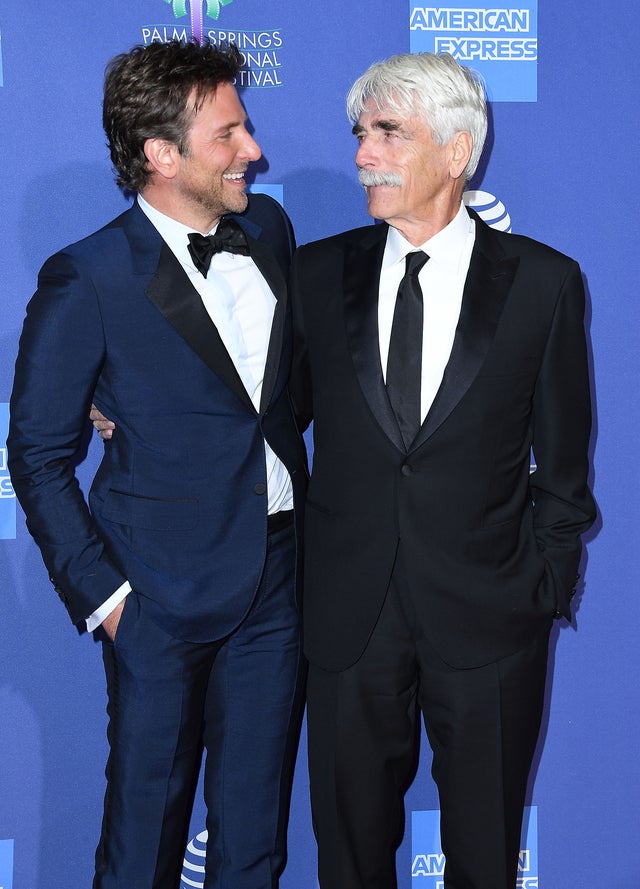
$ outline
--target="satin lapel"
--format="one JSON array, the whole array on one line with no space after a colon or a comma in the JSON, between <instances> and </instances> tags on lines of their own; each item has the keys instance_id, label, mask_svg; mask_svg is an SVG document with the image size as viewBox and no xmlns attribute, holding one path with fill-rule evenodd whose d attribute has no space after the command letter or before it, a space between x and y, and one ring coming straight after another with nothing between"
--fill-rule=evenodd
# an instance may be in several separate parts
<instances>
[{"instance_id":1,"label":"satin lapel","mask_svg":"<svg viewBox=\"0 0 640 889\"><path fill-rule=\"evenodd\" d=\"M268 284L276 299L265 368L261 397L260 412L264 411L269 403L276 383L281 361L287 304L287 283L279 266L270 248L266 245L249 237L252 258Z\"/></svg>"},{"instance_id":2,"label":"satin lapel","mask_svg":"<svg viewBox=\"0 0 640 889\"><path fill-rule=\"evenodd\" d=\"M218 331L207 312L200 297L172 252L164 242L155 276L147 287L146 292L148 297L171 325L205 363L231 390L246 406L255 411L253 404L219 335Z\"/></svg>"},{"instance_id":3,"label":"satin lapel","mask_svg":"<svg viewBox=\"0 0 640 889\"><path fill-rule=\"evenodd\" d=\"M411 448L412 451L427 440L450 414L468 390L479 371L493 340L519 261L517 257L502 259L491 259L482 247L492 243L490 230L485 227L485 231L478 231L464 290L460 314L451 354L444 373L442 382L425 420Z\"/></svg>"},{"instance_id":4,"label":"satin lapel","mask_svg":"<svg viewBox=\"0 0 640 889\"><path fill-rule=\"evenodd\" d=\"M381 225L371 229L371 239L345 252L344 281L344 306L346 330L355 371L365 399L382 430L400 450L406 451L395 415L391 407L384 382L380 358L378 324L378 296L380 275L386 239L387 225Z\"/></svg>"}]
</instances>

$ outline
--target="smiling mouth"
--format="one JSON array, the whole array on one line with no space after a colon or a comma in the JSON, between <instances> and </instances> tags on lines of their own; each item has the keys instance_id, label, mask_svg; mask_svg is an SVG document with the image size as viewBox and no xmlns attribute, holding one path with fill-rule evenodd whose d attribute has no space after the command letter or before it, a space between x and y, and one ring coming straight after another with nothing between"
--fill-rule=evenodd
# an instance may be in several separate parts
<instances>
[{"instance_id":1,"label":"smiling mouth","mask_svg":"<svg viewBox=\"0 0 640 889\"><path fill-rule=\"evenodd\" d=\"M239 182L244 180L246 169L245 171L230 173L225 173L222 178L226 181L235 181Z\"/></svg>"}]
</instances>

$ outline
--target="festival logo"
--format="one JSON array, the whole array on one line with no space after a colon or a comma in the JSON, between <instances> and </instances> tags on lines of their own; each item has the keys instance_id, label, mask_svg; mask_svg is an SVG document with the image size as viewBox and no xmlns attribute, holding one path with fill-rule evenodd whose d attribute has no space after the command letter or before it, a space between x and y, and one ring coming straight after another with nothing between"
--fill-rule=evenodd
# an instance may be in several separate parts
<instances>
[{"instance_id":1,"label":"festival logo","mask_svg":"<svg viewBox=\"0 0 640 889\"><path fill-rule=\"evenodd\" d=\"M204 20L203 9L206 5L206 16L214 20L218 20L222 8L230 4L233 0L193 0L189 0L189 8L191 32L193 38L199 42L202 40L204 29ZM181 18L187 15L187 0L164 0L165 3L171 5L175 19Z\"/></svg>"},{"instance_id":2,"label":"festival logo","mask_svg":"<svg viewBox=\"0 0 640 889\"><path fill-rule=\"evenodd\" d=\"M444 889L444 877L445 859L440 842L440 813L436 811L413 811L412 816L412 858L411 875L413 885L422 889ZM538 889L538 848L537 807L525 807L517 874L516 889Z\"/></svg>"},{"instance_id":3,"label":"festival logo","mask_svg":"<svg viewBox=\"0 0 640 889\"><path fill-rule=\"evenodd\" d=\"M8 469L6 441L8 432L9 416L9 404L0 402L0 539L16 539L16 499ZM6 889L6 887L0 881L0 889Z\"/></svg>"},{"instance_id":4,"label":"festival logo","mask_svg":"<svg viewBox=\"0 0 640 889\"><path fill-rule=\"evenodd\" d=\"M13 853L14 841L9 839L7 840L0 840L0 889L13 889Z\"/></svg>"},{"instance_id":5,"label":"festival logo","mask_svg":"<svg viewBox=\"0 0 640 889\"><path fill-rule=\"evenodd\" d=\"M188 41L193 39L200 43L205 38L213 44L235 44L242 55L242 67L237 80L237 87L270 88L282 86L282 58L283 38L280 29L258 29L233 27L221 29L217 24L233 0L155 0L158 5L162 3L164 8L173 13L173 22L142 25L142 43L165 42L173 40ZM234 12L240 8L239 0L235 0ZM189 16L188 23L182 20Z\"/></svg>"},{"instance_id":6,"label":"festival logo","mask_svg":"<svg viewBox=\"0 0 640 889\"><path fill-rule=\"evenodd\" d=\"M485 222L491 227L503 232L511 232L512 225L510 216L504 204L497 198L488 192L476 190L470 190L463 193L463 200L465 205L473 209L480 217Z\"/></svg>"},{"instance_id":7,"label":"festival logo","mask_svg":"<svg viewBox=\"0 0 640 889\"><path fill-rule=\"evenodd\" d=\"M537 101L537 66L538 50L537 27L537 0L526 0L515 7L496 7L468 0L450 0L447 6L422 6L419 0L410 0L410 50L415 53L424 52L449 53L460 63L476 70L484 78L489 99L493 101L532 102Z\"/></svg>"}]
</instances>

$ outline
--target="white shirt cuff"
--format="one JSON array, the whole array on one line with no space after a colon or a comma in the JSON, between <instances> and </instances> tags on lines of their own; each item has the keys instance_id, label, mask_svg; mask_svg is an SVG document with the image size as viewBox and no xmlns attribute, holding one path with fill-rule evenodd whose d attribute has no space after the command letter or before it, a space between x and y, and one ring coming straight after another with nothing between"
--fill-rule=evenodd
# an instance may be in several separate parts
<instances>
[{"instance_id":1,"label":"white shirt cuff","mask_svg":"<svg viewBox=\"0 0 640 889\"><path fill-rule=\"evenodd\" d=\"M126 597L132 589L129 582L125 581L109 598L108 600L89 616L86 620L86 627L89 632L93 632Z\"/></svg>"}]
</instances>

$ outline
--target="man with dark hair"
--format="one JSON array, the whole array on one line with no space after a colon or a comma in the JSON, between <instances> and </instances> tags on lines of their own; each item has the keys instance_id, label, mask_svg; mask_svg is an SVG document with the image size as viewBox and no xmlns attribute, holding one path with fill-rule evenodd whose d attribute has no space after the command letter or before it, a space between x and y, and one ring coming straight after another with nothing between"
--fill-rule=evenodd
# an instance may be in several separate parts
<instances>
[{"instance_id":1,"label":"man with dark hair","mask_svg":"<svg viewBox=\"0 0 640 889\"><path fill-rule=\"evenodd\" d=\"M484 90L476 78L449 55L400 55L372 66L355 84L346 103L358 145L356 160L371 216L386 223L358 229L299 248L292 269L292 300L297 341L291 385L295 403L314 420L314 457L305 518L305 651L310 661L307 704L311 793L322 889L396 889L395 854L404 827L404 794L413 775L420 712L433 750L433 775L439 791L445 889L515 889L525 791L543 708L549 632L553 617L568 616L580 558L580 536L594 521L594 504L587 485L590 403L583 317L584 292L578 263L533 240L492 230L462 204L462 194L482 151L487 124ZM537 466L530 475L531 449Z\"/></svg>"},{"instance_id":2,"label":"man with dark hair","mask_svg":"<svg viewBox=\"0 0 640 889\"><path fill-rule=\"evenodd\" d=\"M206 751L204 782L208 834L205 886L220 889L274 889L283 863L288 795L300 701L301 660L295 586L294 502L303 495L307 477L305 456L288 398L290 324L285 281L294 244L289 220L276 202L256 194L247 208L245 172L261 151L246 128L246 116L233 85L241 59L236 49L176 42L136 48L112 61L105 80L104 123L120 184L139 193L133 206L104 228L50 258L41 269L37 292L29 304L17 360L8 445L13 483L53 582L74 623L101 636L107 681L110 751L102 833L96 856L95 889L177 889L203 747ZM117 425L93 482L87 507L73 469L91 400Z\"/></svg>"}]
</instances>

